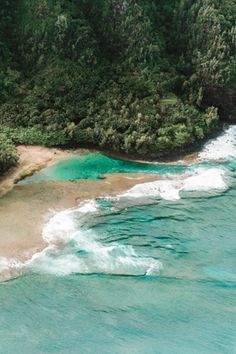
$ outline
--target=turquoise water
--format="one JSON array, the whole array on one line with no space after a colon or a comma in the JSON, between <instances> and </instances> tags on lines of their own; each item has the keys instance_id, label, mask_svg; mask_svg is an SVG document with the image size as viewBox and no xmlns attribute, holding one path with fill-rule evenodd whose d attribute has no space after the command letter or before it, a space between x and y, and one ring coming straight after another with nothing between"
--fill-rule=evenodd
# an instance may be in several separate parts
<instances>
[{"instance_id":1,"label":"turquoise water","mask_svg":"<svg viewBox=\"0 0 236 354\"><path fill-rule=\"evenodd\" d=\"M161 174L172 173L182 173L186 170L186 166L180 165L156 164L132 162L116 159L97 153L90 153L84 155L71 157L63 160L60 162L54 165L44 169L38 173L26 179L26 183L48 180L67 180L90 179L96 179L100 178L107 173L138 173L136 172L145 173L157 173Z\"/></svg>"},{"instance_id":2,"label":"turquoise water","mask_svg":"<svg viewBox=\"0 0 236 354\"><path fill-rule=\"evenodd\" d=\"M56 214L45 227L44 235L52 245L54 239L60 239L68 231L63 248L52 248L32 262L23 276L0 285L0 354L17 353L32 354L51 353L76 354L80 353L155 354L236 354L236 254L235 227L236 205L235 158L226 154L224 161L205 163L205 169L212 169L202 177L196 171L194 179L188 180L180 192L180 199L167 200L158 196L146 194L147 188L140 187L143 192L143 196L135 197L131 193L112 199L90 201L77 209Z\"/></svg>"}]
</instances>

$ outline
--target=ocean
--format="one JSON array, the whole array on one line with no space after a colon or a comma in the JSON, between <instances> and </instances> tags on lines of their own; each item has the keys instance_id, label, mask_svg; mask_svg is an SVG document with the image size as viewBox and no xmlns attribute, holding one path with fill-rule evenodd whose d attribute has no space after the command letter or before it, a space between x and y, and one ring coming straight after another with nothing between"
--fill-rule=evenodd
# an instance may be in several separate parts
<instances>
[{"instance_id":1,"label":"ocean","mask_svg":"<svg viewBox=\"0 0 236 354\"><path fill-rule=\"evenodd\" d=\"M236 354L236 233L235 229L236 207L236 126L230 126L221 136L207 143L199 154L199 159L187 166L181 163L171 164L145 164L116 160L98 153L66 159L34 175L23 182L30 184L53 180L101 179L105 173L134 173L138 172L161 175L162 179L137 185L115 196L91 199L82 202L76 207L57 212L44 224L42 236L48 246L25 263L0 258L0 271L8 266L21 269L20 276L0 284L0 354L20 353L25 354L59 353L64 354L106 353L119 354Z\"/></svg>"}]
</instances>

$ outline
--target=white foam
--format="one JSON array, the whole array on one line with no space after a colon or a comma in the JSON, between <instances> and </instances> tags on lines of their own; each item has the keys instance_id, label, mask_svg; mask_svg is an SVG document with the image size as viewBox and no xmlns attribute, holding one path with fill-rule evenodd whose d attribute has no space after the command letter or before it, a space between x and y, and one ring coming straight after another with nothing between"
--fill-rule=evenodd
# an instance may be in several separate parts
<instances>
[{"instance_id":1,"label":"white foam","mask_svg":"<svg viewBox=\"0 0 236 354\"><path fill-rule=\"evenodd\" d=\"M71 238L76 229L76 225L73 216L78 213L84 214L97 212L99 207L95 200L88 200L81 203L78 207L55 213L55 214L43 228L42 236L44 240L48 243L52 243L64 241L65 242Z\"/></svg>"},{"instance_id":2,"label":"white foam","mask_svg":"<svg viewBox=\"0 0 236 354\"><path fill-rule=\"evenodd\" d=\"M0 274L6 271L12 270L14 269L18 269L22 267L22 262L19 261L13 258L1 257L0 258Z\"/></svg>"},{"instance_id":3,"label":"white foam","mask_svg":"<svg viewBox=\"0 0 236 354\"><path fill-rule=\"evenodd\" d=\"M12 276L17 276L31 267L31 265L35 263L37 260L42 258L43 256L47 254L49 250L56 248L52 245L50 245L43 250L34 254L31 258L25 261L21 261L14 258L0 257L0 281L5 280L12 278Z\"/></svg>"},{"instance_id":4,"label":"white foam","mask_svg":"<svg viewBox=\"0 0 236 354\"><path fill-rule=\"evenodd\" d=\"M229 158L236 158L236 126L234 125L235 126L230 126L221 136L216 139L213 140L206 144L202 152L200 153L199 154L199 158L203 160L211 160L216 161L225 160Z\"/></svg>"},{"instance_id":5,"label":"white foam","mask_svg":"<svg viewBox=\"0 0 236 354\"><path fill-rule=\"evenodd\" d=\"M40 272L49 273L59 276L69 275L74 273L87 274L92 274L97 273L101 274L122 275L158 275L163 266L159 261L149 257L140 257L136 254L131 246L119 246L121 245L104 246L98 243L95 245L92 239L90 246L88 241L83 243L89 247L85 247L81 244L75 248L68 247L64 252L57 250L53 252L49 252L41 257L37 258L37 260L30 265L32 269ZM81 253L76 254L76 250Z\"/></svg>"},{"instance_id":6,"label":"white foam","mask_svg":"<svg viewBox=\"0 0 236 354\"><path fill-rule=\"evenodd\" d=\"M89 200L82 202L77 210L80 212L84 213L88 213L95 212L97 211L99 207L95 200Z\"/></svg>"},{"instance_id":7,"label":"white foam","mask_svg":"<svg viewBox=\"0 0 236 354\"><path fill-rule=\"evenodd\" d=\"M158 275L163 265L159 261L150 257L142 257L137 255L133 247L114 243L110 245L103 244L95 234L88 230L80 230L79 219L81 213L95 212L98 208L96 202L89 201L85 203L80 204L78 208L66 210L55 214L44 227L43 232L43 238L49 245L46 250L37 254L29 261L23 265L34 271L41 272L50 273L61 276L73 273L90 274L94 273L128 275ZM57 248L58 243L64 247Z\"/></svg>"},{"instance_id":8,"label":"white foam","mask_svg":"<svg viewBox=\"0 0 236 354\"><path fill-rule=\"evenodd\" d=\"M181 182L178 180L159 180L157 181L139 184L136 185L126 192L122 193L117 197L133 197L137 198L144 197L159 197L168 200L178 200L180 197L179 192L181 188Z\"/></svg>"},{"instance_id":9,"label":"white foam","mask_svg":"<svg viewBox=\"0 0 236 354\"><path fill-rule=\"evenodd\" d=\"M75 225L72 215L73 217L73 209L69 209L69 210L62 211L55 214L44 227L42 232L42 236L45 241L50 244L51 243L64 241L69 240L75 229Z\"/></svg>"},{"instance_id":10,"label":"white foam","mask_svg":"<svg viewBox=\"0 0 236 354\"><path fill-rule=\"evenodd\" d=\"M198 168L190 175L175 176L175 179L171 179L161 180L136 185L126 192L122 193L117 197L129 197L133 198L148 197L158 197L167 200L175 201L181 198L180 193L182 191L200 191L223 190L227 189L227 185L224 180L225 170L220 168L212 168L208 169Z\"/></svg>"},{"instance_id":11,"label":"white foam","mask_svg":"<svg viewBox=\"0 0 236 354\"><path fill-rule=\"evenodd\" d=\"M227 189L227 185L224 180L223 178L225 174L225 170L218 168L212 168L205 170L201 169L197 170L195 175L188 177L184 182L184 184L182 190L189 191L202 191L219 190L223 190Z\"/></svg>"}]
</instances>

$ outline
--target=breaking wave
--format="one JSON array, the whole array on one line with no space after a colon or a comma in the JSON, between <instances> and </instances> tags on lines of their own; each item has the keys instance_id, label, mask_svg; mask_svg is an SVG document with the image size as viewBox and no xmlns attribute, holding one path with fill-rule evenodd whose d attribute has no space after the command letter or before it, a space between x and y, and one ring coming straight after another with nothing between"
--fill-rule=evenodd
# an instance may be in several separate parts
<instances>
[{"instance_id":1,"label":"breaking wave","mask_svg":"<svg viewBox=\"0 0 236 354\"><path fill-rule=\"evenodd\" d=\"M55 214L45 226L43 232L43 238L51 245L47 251L39 255L33 259L30 266L32 270L60 275L68 275L73 273L90 274L94 273L120 275L158 275L163 265L157 260L150 257L140 257L131 246L117 244L107 245L103 244L99 239L99 237L90 230L84 230L80 228L80 219L84 213L94 213L98 212L98 206L95 201L88 201L79 206L79 208L68 210ZM63 248L57 247L59 242L63 242Z\"/></svg>"},{"instance_id":2,"label":"breaking wave","mask_svg":"<svg viewBox=\"0 0 236 354\"><path fill-rule=\"evenodd\" d=\"M95 215L101 213L99 205L94 199L80 204L78 208L66 210L55 214L44 227L43 232L43 238L49 245L47 252L40 254L31 261L30 268L36 271L50 273L57 275L67 275L72 273L91 274L96 273L118 275L158 275L163 266L161 262L155 258L142 256L138 255L132 246L113 243L108 245L102 242L96 234L91 230L81 228L81 222L90 215ZM181 196L181 192L206 192L214 190L224 190L228 188L225 179L226 170L222 168L198 168L188 175L177 176L164 180L160 180L153 182L138 184L125 193L119 195L118 199L125 197L133 198L142 197L159 197L168 200L178 200Z\"/></svg>"},{"instance_id":3,"label":"breaking wave","mask_svg":"<svg viewBox=\"0 0 236 354\"><path fill-rule=\"evenodd\" d=\"M222 135L206 144L202 152L199 153L199 158L202 160L209 160L216 161L225 160L231 158L236 158L236 126L234 125L235 126L230 126Z\"/></svg>"},{"instance_id":4,"label":"breaking wave","mask_svg":"<svg viewBox=\"0 0 236 354\"><path fill-rule=\"evenodd\" d=\"M175 179L169 177L169 179L155 181L136 185L128 191L121 194L117 197L133 197L137 198L144 197L158 197L167 200L175 201L181 199L181 191L190 192L205 192L215 190L224 190L228 188L226 183L224 179L225 173L226 173L224 169L218 168L205 169L199 168L191 175L186 176L175 176Z\"/></svg>"},{"instance_id":5,"label":"breaking wave","mask_svg":"<svg viewBox=\"0 0 236 354\"><path fill-rule=\"evenodd\" d=\"M90 230L82 229L80 224L83 217L89 214L94 214L99 211L99 207L93 199L80 204L78 208L70 209L56 213L44 226L42 235L48 246L41 252L34 254L32 258L25 262L18 261L14 259L0 258L0 271L6 279L26 271L30 271L42 273L47 273L59 276L63 276L75 273L86 274L111 274L109 275L155 276L159 274L163 264L154 258L142 256L138 255L132 246L119 244L115 243L107 245L101 242L98 236Z\"/></svg>"}]
</instances>

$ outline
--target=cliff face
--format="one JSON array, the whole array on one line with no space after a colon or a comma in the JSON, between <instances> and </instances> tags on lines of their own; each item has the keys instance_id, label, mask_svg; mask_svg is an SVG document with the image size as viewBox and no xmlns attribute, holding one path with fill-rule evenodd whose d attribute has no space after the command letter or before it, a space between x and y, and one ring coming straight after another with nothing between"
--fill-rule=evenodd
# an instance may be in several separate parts
<instances>
[{"instance_id":1,"label":"cliff face","mask_svg":"<svg viewBox=\"0 0 236 354\"><path fill-rule=\"evenodd\" d=\"M235 75L236 31L236 0L228 0L224 4L216 0L177 1L169 0L30 0L2 0L0 18L0 121L4 136L12 143L44 144L49 146L62 145L91 145L123 152L159 156L186 149L209 135L219 124L218 110L222 119L233 121L235 115L235 99L236 79Z\"/></svg>"}]
</instances>

